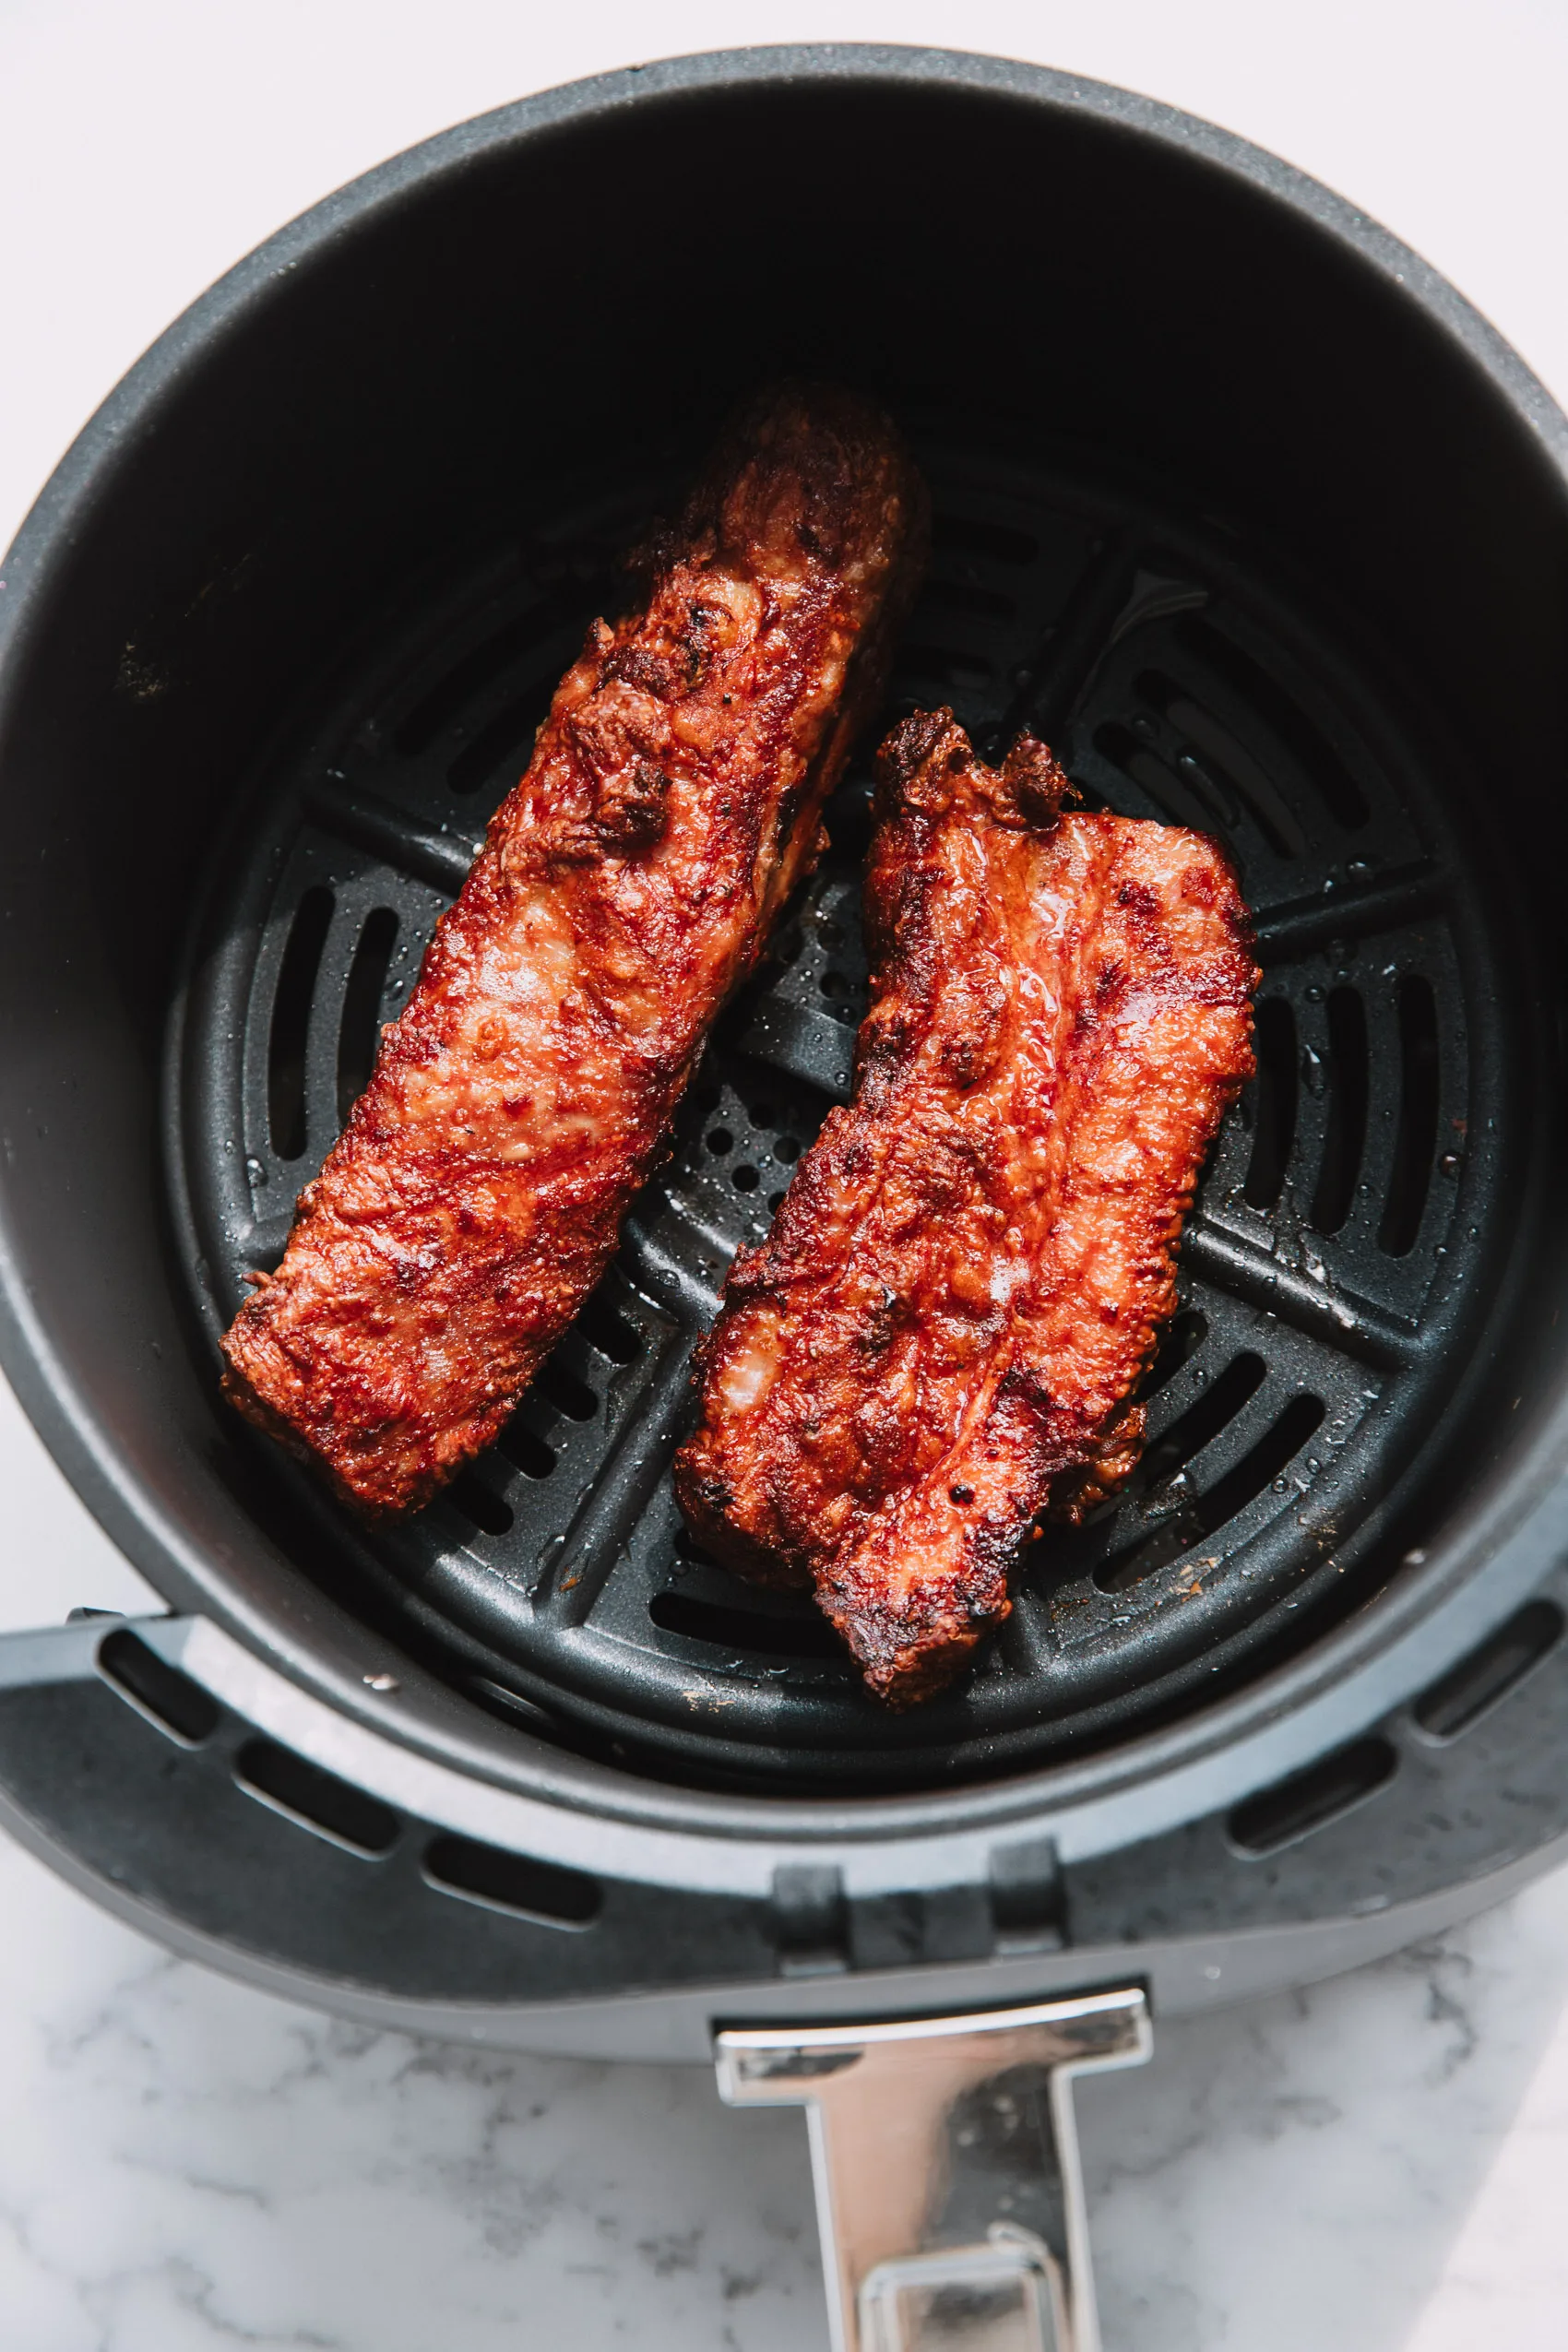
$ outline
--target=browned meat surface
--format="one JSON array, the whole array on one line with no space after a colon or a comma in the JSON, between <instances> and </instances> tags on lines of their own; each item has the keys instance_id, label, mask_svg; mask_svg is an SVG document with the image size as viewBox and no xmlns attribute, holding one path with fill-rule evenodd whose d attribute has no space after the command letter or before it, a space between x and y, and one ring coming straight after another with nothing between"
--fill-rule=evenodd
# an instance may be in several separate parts
<instances>
[{"instance_id":1,"label":"browned meat surface","mask_svg":"<svg viewBox=\"0 0 1568 2352\"><path fill-rule=\"evenodd\" d=\"M342 1493L370 1515L415 1510L497 1434L531 1376L607 1266L625 1206L647 1176L717 1010L756 957L777 909L816 855L820 810L883 686L888 650L923 563L925 499L918 477L881 413L840 390L791 386L757 403L731 431L677 527L653 548L647 604L612 627L600 622L556 694L527 773L495 816L461 896L438 926L413 997L383 1039L374 1076L317 1180L303 1191L282 1265L242 1307L226 1339L226 1391L240 1411L329 1472Z\"/></svg>"},{"instance_id":2,"label":"browned meat surface","mask_svg":"<svg viewBox=\"0 0 1568 2352\"><path fill-rule=\"evenodd\" d=\"M702 1420L677 1460L677 1491L689 1522L714 1557L757 1581L811 1584L878 1695L902 1705L939 1689L1009 1610L1008 1575L1042 1515L1073 1521L1127 1478L1142 1443L1142 1411L1128 1401L1174 1302L1172 1261L1199 1168L1225 1111L1253 1067L1251 997L1256 983L1246 914L1223 852L1194 832L1103 814L1057 814L1065 779L1042 744L1022 738L997 773L985 768L946 711L908 719L884 746L865 903L873 1001L858 1041L854 1093L802 1158L766 1243L738 1257L703 1359Z\"/></svg>"}]
</instances>

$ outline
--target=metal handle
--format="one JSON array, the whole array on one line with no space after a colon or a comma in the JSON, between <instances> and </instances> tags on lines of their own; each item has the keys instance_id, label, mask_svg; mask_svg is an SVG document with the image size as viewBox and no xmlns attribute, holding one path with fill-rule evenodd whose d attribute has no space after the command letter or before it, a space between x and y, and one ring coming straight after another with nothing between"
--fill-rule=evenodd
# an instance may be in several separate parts
<instances>
[{"instance_id":1,"label":"metal handle","mask_svg":"<svg viewBox=\"0 0 1568 2352\"><path fill-rule=\"evenodd\" d=\"M862 2026L721 2030L715 2040L719 2092L730 2104L799 2104L807 2107L834 2352L1100 2352L1071 2085L1075 2074L1143 2063L1153 2047L1146 1999L1139 1988L1003 2011Z\"/></svg>"}]
</instances>

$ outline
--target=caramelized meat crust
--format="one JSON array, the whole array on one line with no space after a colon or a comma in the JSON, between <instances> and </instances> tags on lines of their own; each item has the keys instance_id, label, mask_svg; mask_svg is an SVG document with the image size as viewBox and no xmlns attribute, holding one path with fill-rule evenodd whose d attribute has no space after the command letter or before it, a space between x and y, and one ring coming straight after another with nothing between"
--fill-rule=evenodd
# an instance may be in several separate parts
<instances>
[{"instance_id":1,"label":"caramelized meat crust","mask_svg":"<svg viewBox=\"0 0 1568 2352\"><path fill-rule=\"evenodd\" d=\"M1128 1401L1174 1303L1173 1258L1198 1171L1222 1117L1252 1068L1253 965L1247 915L1223 851L1194 832L1105 814L1058 814L1066 780L1043 745L1023 737L994 773L980 764L947 710L908 719L884 745L865 903L873 1004L858 1038L854 1093L801 1161L767 1242L737 1257L702 1359L701 1422L677 1458L676 1492L694 1531L716 1558L754 1581L811 1585L879 1697L908 1705L949 1681L980 1637L1009 1613L1008 1575L1042 1515L1073 1522L1129 1476L1143 1440L1142 1410Z\"/></svg>"},{"instance_id":2,"label":"caramelized meat crust","mask_svg":"<svg viewBox=\"0 0 1568 2352\"><path fill-rule=\"evenodd\" d=\"M646 551L647 602L613 626L599 622L555 695L526 775L496 814L460 897L438 926L407 1010L383 1035L374 1076L317 1180L303 1190L283 1263L242 1306L225 1340L225 1392L242 1413L329 1473L341 1494L372 1517L414 1511L497 1434L535 1371L603 1273L626 1205L647 1175L717 1011L755 959L778 909L817 854L820 809L883 688L890 646L923 566L926 499L888 421L848 392L797 385L766 396L735 422L678 524Z\"/></svg>"}]
</instances>

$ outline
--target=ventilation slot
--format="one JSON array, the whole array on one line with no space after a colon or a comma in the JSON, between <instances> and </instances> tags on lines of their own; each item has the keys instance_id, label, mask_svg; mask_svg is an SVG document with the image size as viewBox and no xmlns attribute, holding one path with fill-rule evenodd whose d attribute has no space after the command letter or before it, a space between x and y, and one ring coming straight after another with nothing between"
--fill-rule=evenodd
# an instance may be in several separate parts
<instances>
[{"instance_id":1,"label":"ventilation slot","mask_svg":"<svg viewBox=\"0 0 1568 2352\"><path fill-rule=\"evenodd\" d=\"M1247 750L1212 714L1160 672L1145 672L1135 683L1134 692L1164 715L1170 725L1194 747L1204 766L1183 760L1183 771L1206 776L1209 792L1233 814L1238 806L1244 805L1274 851L1285 859L1300 857L1307 847L1307 837L1297 816L1270 777Z\"/></svg>"},{"instance_id":2,"label":"ventilation slot","mask_svg":"<svg viewBox=\"0 0 1568 2352\"><path fill-rule=\"evenodd\" d=\"M1209 1490L1177 1510L1135 1552L1098 1572L1095 1581L1102 1591L1123 1591L1173 1562L1191 1548L1210 1538L1282 1476L1291 1460L1322 1423L1325 1408L1320 1398L1304 1396L1294 1397L1255 1445ZM1237 1360L1257 1363L1256 1358ZM1188 1459L1199 1449L1192 1447Z\"/></svg>"},{"instance_id":3,"label":"ventilation slot","mask_svg":"<svg viewBox=\"0 0 1568 2352\"><path fill-rule=\"evenodd\" d=\"M496 1441L496 1450L527 1477L538 1480L548 1479L554 1471L557 1462L557 1453L519 1416L516 1414Z\"/></svg>"},{"instance_id":4,"label":"ventilation slot","mask_svg":"<svg viewBox=\"0 0 1568 2352\"><path fill-rule=\"evenodd\" d=\"M520 775L539 728L549 712L556 681L548 675L506 704L454 760L448 769L448 783L453 793L467 797L487 782L505 760L513 759Z\"/></svg>"},{"instance_id":5,"label":"ventilation slot","mask_svg":"<svg viewBox=\"0 0 1568 2352\"><path fill-rule=\"evenodd\" d=\"M1123 1591L1180 1555L1202 1533L1199 1506L1193 1501L1180 1502L1168 1489L1187 1466L1229 1425L1265 1382L1267 1367L1261 1357L1250 1351L1236 1356L1214 1383L1160 1438L1148 1446L1120 1501L1123 1506L1152 1497L1144 1506L1146 1515L1160 1516L1161 1526L1132 1551L1102 1565L1095 1574L1096 1586L1104 1592Z\"/></svg>"},{"instance_id":6,"label":"ventilation slot","mask_svg":"<svg viewBox=\"0 0 1568 2352\"><path fill-rule=\"evenodd\" d=\"M1396 1766L1396 1753L1384 1740L1364 1740L1323 1760L1309 1770L1248 1800L1230 1816L1229 1834L1234 1844L1246 1855L1260 1856L1272 1853L1324 1827L1360 1803L1391 1778Z\"/></svg>"},{"instance_id":7,"label":"ventilation slot","mask_svg":"<svg viewBox=\"0 0 1568 2352\"><path fill-rule=\"evenodd\" d=\"M600 1401L591 1387L557 1358L552 1357L541 1367L533 1383L534 1391L568 1420L579 1422L590 1420L597 1414Z\"/></svg>"},{"instance_id":8,"label":"ventilation slot","mask_svg":"<svg viewBox=\"0 0 1568 2352\"><path fill-rule=\"evenodd\" d=\"M1006 595L969 582L946 578L931 578L926 584L921 600L924 605L965 613L993 622L1009 620L1016 611L1015 600Z\"/></svg>"},{"instance_id":9,"label":"ventilation slot","mask_svg":"<svg viewBox=\"0 0 1568 2352\"><path fill-rule=\"evenodd\" d=\"M1200 1539L1215 1532L1282 1477L1290 1462L1321 1425L1326 1410L1321 1398L1302 1395L1292 1399L1256 1446L1201 1499L1197 1511Z\"/></svg>"},{"instance_id":10,"label":"ventilation slot","mask_svg":"<svg viewBox=\"0 0 1568 2352\"><path fill-rule=\"evenodd\" d=\"M1226 827L1226 812L1207 780L1194 771L1183 780L1165 762L1142 744L1130 730L1113 721L1099 727L1094 739L1097 751L1143 790L1170 821L1209 833Z\"/></svg>"},{"instance_id":11,"label":"ventilation slot","mask_svg":"<svg viewBox=\"0 0 1568 2352\"><path fill-rule=\"evenodd\" d=\"M1406 1256L1418 1238L1428 1194L1437 1140L1440 1072L1435 997L1430 982L1420 975L1407 975L1399 981L1397 1005L1402 1069L1401 1099L1389 1193L1379 1234L1380 1247L1391 1256Z\"/></svg>"},{"instance_id":12,"label":"ventilation slot","mask_svg":"<svg viewBox=\"0 0 1568 2352\"><path fill-rule=\"evenodd\" d=\"M1281 1196L1294 1141L1297 1112L1297 1036L1291 1006L1283 997L1269 997L1258 1004L1255 1030L1257 1073L1253 1087L1254 1143L1244 1187L1244 1199L1258 1209L1273 1208Z\"/></svg>"},{"instance_id":13,"label":"ventilation slot","mask_svg":"<svg viewBox=\"0 0 1568 2352\"><path fill-rule=\"evenodd\" d=\"M439 1891L489 1908L552 1927L582 1929L591 1923L602 1905L599 1883L584 1874L457 1836L442 1836L432 1843L424 1859L424 1876Z\"/></svg>"},{"instance_id":14,"label":"ventilation slot","mask_svg":"<svg viewBox=\"0 0 1568 2352\"><path fill-rule=\"evenodd\" d=\"M475 1472L469 1470L460 1474L446 1490L446 1498L458 1513L482 1532L497 1537L508 1534L514 1523L514 1514L504 1499L493 1491Z\"/></svg>"},{"instance_id":15,"label":"ventilation slot","mask_svg":"<svg viewBox=\"0 0 1568 2352\"><path fill-rule=\"evenodd\" d=\"M1369 1112L1369 1063L1366 1016L1361 999L1353 989L1337 988L1331 992L1326 1005L1329 1045L1329 1107L1322 1162L1312 1213L1313 1229L1325 1236L1338 1232L1349 1215L1364 1153Z\"/></svg>"},{"instance_id":16,"label":"ventilation slot","mask_svg":"<svg viewBox=\"0 0 1568 2352\"><path fill-rule=\"evenodd\" d=\"M1563 1613L1550 1601L1537 1600L1525 1607L1487 1642L1464 1659L1416 1703L1413 1716L1423 1731L1435 1740L1450 1740L1469 1728L1539 1663L1561 1638L1564 1625Z\"/></svg>"},{"instance_id":17,"label":"ventilation slot","mask_svg":"<svg viewBox=\"0 0 1568 2352\"><path fill-rule=\"evenodd\" d=\"M580 1313L574 1328L580 1336L600 1354L617 1366L626 1366L636 1360L643 1351L643 1341L631 1323L600 1298L591 1298Z\"/></svg>"},{"instance_id":18,"label":"ventilation slot","mask_svg":"<svg viewBox=\"0 0 1568 2352\"><path fill-rule=\"evenodd\" d=\"M248 1794L295 1823L347 1850L372 1859L386 1855L397 1842L400 1825L398 1815L383 1803L285 1748L264 1740L252 1740L242 1748L234 1761L234 1781Z\"/></svg>"},{"instance_id":19,"label":"ventilation slot","mask_svg":"<svg viewBox=\"0 0 1568 2352\"><path fill-rule=\"evenodd\" d=\"M197 1682L167 1662L145 1642L123 1627L106 1635L97 1650L96 1663L101 1673L146 1719L182 1745L194 1748L210 1738L222 1719L220 1706Z\"/></svg>"},{"instance_id":20,"label":"ventilation slot","mask_svg":"<svg viewBox=\"0 0 1568 2352\"><path fill-rule=\"evenodd\" d=\"M1215 676L1252 709L1295 760L1338 824L1348 832L1360 829L1368 821L1369 807L1360 788L1332 747L1291 697L1267 672L1205 621L1190 617L1178 624L1178 636Z\"/></svg>"},{"instance_id":21,"label":"ventilation slot","mask_svg":"<svg viewBox=\"0 0 1568 2352\"><path fill-rule=\"evenodd\" d=\"M305 891L296 909L279 969L271 1018L268 1051L268 1123L273 1149L282 1160L297 1160L307 1148L305 1064L311 1007L334 907L332 891L319 885Z\"/></svg>"},{"instance_id":22,"label":"ventilation slot","mask_svg":"<svg viewBox=\"0 0 1568 2352\"><path fill-rule=\"evenodd\" d=\"M1171 1476L1208 1445L1231 1421L1261 1386L1266 1375L1266 1364L1261 1356L1248 1350L1236 1356L1216 1381L1160 1438L1147 1447L1136 1475L1136 1489L1142 1492Z\"/></svg>"},{"instance_id":23,"label":"ventilation slot","mask_svg":"<svg viewBox=\"0 0 1568 2352\"><path fill-rule=\"evenodd\" d=\"M649 1603L649 1619L661 1630L725 1650L790 1658L825 1658L841 1661L846 1655L841 1641L826 1620L803 1614L798 1618L726 1607L677 1592L666 1592L656 1595Z\"/></svg>"},{"instance_id":24,"label":"ventilation slot","mask_svg":"<svg viewBox=\"0 0 1568 2352\"><path fill-rule=\"evenodd\" d=\"M939 553L951 551L1016 566L1032 563L1039 554L1039 541L1034 536L1013 528L981 518L939 514L932 523L932 546Z\"/></svg>"},{"instance_id":25,"label":"ventilation slot","mask_svg":"<svg viewBox=\"0 0 1568 2352\"><path fill-rule=\"evenodd\" d=\"M1208 1326L1206 1317L1197 1310L1185 1310L1177 1315L1168 1328L1156 1355L1136 1393L1139 1401L1146 1402L1160 1391L1196 1353L1207 1335Z\"/></svg>"},{"instance_id":26,"label":"ventilation slot","mask_svg":"<svg viewBox=\"0 0 1568 2352\"><path fill-rule=\"evenodd\" d=\"M961 689L982 689L993 675L992 664L982 656L969 652L959 652L933 645L909 644L902 647L898 666L902 673L928 683Z\"/></svg>"},{"instance_id":27,"label":"ventilation slot","mask_svg":"<svg viewBox=\"0 0 1568 2352\"><path fill-rule=\"evenodd\" d=\"M407 756L423 752L465 707L495 681L509 665L559 628L577 622L594 591L587 588L569 602L546 602L495 634L463 659L416 705L396 731L397 751Z\"/></svg>"},{"instance_id":28,"label":"ventilation slot","mask_svg":"<svg viewBox=\"0 0 1568 2352\"><path fill-rule=\"evenodd\" d=\"M345 1122L372 1075L379 1039L381 1005L398 929L398 916L390 909L377 908L367 918L356 947L344 998L339 1028L337 1086L339 1121Z\"/></svg>"}]
</instances>

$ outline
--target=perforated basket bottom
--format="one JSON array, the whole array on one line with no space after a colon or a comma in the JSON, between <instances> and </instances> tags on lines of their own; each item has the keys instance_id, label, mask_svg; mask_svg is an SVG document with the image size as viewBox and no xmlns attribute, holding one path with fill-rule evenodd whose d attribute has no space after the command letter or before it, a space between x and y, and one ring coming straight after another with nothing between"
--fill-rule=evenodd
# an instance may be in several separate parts
<instances>
[{"instance_id":1,"label":"perforated basket bottom","mask_svg":"<svg viewBox=\"0 0 1568 2352\"><path fill-rule=\"evenodd\" d=\"M491 1452L413 1524L373 1540L259 1440L268 1470L310 1518L309 1568L384 1615L486 1704L681 1776L895 1787L1014 1766L1170 1712L1281 1642L1325 1592L1379 1573L1405 1473L1442 1405L1488 1284L1481 1250L1507 1141L1499 1132L1496 944L1445 815L1442 782L1341 654L1249 572L1235 545L1074 478L932 440L920 447L936 503L935 565L905 644L888 714L945 701L992 754L1027 720L1051 741L1090 804L1203 826L1229 843L1259 924L1259 1075L1213 1152L1182 1251L1181 1312L1146 1384L1151 1443L1130 1490L1090 1526L1032 1547L1012 1619L957 1691L897 1721L873 1704L810 1603L754 1592L707 1563L683 1533L667 1471L688 1405L688 1359L737 1244L758 1236L830 1102L844 1098L865 982L857 910L867 791L864 758L828 815L834 850L780 929L767 967L727 1015L680 1117L671 1160L628 1217L619 1260ZM293 1206L369 1073L378 1027L402 1007L427 942L592 614L614 598L613 557L671 489L646 478L481 564L386 629L267 777L203 918L176 1098L178 1182L191 1206L193 1289L214 1341L244 1293L244 1269L277 1264Z\"/></svg>"}]
</instances>

